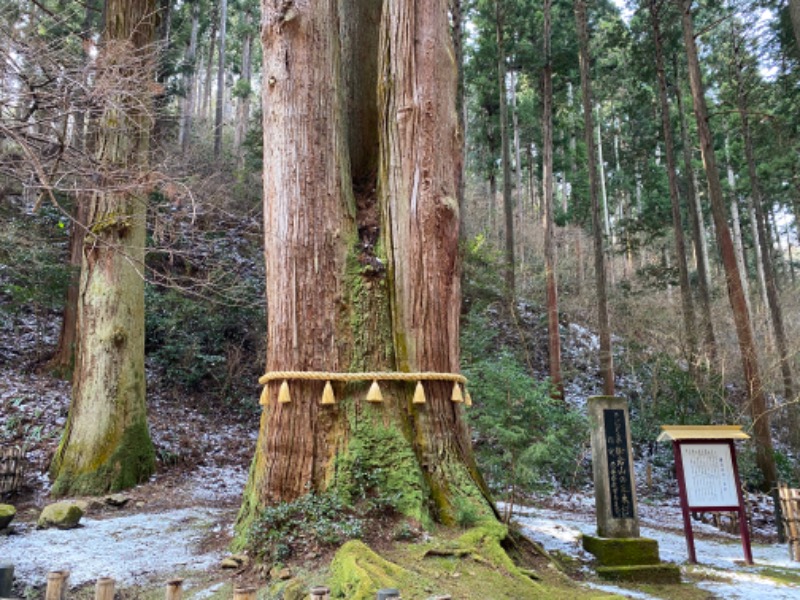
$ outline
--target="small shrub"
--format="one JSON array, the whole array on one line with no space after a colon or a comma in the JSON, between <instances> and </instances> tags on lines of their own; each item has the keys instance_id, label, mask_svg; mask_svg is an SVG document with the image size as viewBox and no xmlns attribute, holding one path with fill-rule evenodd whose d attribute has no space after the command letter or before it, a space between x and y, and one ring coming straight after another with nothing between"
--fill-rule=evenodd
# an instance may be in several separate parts
<instances>
[{"instance_id":1,"label":"small shrub","mask_svg":"<svg viewBox=\"0 0 800 600\"><path fill-rule=\"evenodd\" d=\"M265 508L252 525L248 534L247 544L257 557L265 561L281 561L286 560L299 553L321 547L337 546L348 540L360 538L363 531L363 517L357 514L350 508L335 494L308 494L294 501Z\"/></svg>"}]
</instances>

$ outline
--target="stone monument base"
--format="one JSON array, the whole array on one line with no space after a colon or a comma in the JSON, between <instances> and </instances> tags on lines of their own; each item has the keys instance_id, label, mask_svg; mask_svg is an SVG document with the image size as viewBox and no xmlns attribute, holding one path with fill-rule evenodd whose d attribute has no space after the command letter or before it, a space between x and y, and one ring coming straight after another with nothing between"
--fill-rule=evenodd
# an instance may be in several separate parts
<instances>
[{"instance_id":1,"label":"stone monument base","mask_svg":"<svg viewBox=\"0 0 800 600\"><path fill-rule=\"evenodd\" d=\"M670 563L662 563L660 560L657 541L649 538L606 538L584 535L582 539L583 548L595 556L599 564L597 571L598 575L606 580L646 583L665 584L675 584L680 583L680 570L678 566Z\"/></svg>"}]
</instances>

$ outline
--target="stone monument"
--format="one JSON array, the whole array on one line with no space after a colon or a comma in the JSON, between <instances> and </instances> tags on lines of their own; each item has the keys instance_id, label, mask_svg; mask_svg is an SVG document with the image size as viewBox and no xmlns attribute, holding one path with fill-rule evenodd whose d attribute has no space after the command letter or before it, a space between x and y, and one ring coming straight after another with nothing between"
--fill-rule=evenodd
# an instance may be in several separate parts
<instances>
[{"instance_id":1,"label":"stone monument","mask_svg":"<svg viewBox=\"0 0 800 600\"><path fill-rule=\"evenodd\" d=\"M680 571L676 565L661 563L656 540L640 537L638 510L627 400L622 398L607 396L596 396L588 398L588 407L591 429L591 439L597 525L597 536L583 535L583 548L597 557L599 565L597 572L601 577L612 580L657 583L680 583Z\"/></svg>"}]
</instances>

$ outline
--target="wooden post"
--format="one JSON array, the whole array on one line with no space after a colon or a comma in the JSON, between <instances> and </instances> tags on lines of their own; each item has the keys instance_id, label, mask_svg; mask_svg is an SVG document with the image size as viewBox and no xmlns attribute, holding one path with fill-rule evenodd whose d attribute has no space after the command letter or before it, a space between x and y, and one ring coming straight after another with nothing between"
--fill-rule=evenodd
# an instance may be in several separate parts
<instances>
[{"instance_id":1,"label":"wooden post","mask_svg":"<svg viewBox=\"0 0 800 600\"><path fill-rule=\"evenodd\" d=\"M0 564L0 598L6 598L11 597L12 591L14 567L11 563L7 564Z\"/></svg>"},{"instance_id":2,"label":"wooden post","mask_svg":"<svg viewBox=\"0 0 800 600\"><path fill-rule=\"evenodd\" d=\"M779 483L779 494L783 520L785 524L784 531L786 532L789 544L790 558L795 561L800 561L800 528L797 523L800 523L800 516L798 509L800 506L800 490L790 488L784 483Z\"/></svg>"},{"instance_id":3,"label":"wooden post","mask_svg":"<svg viewBox=\"0 0 800 600\"><path fill-rule=\"evenodd\" d=\"M114 600L114 595L115 581L113 578L105 577L97 580L95 590L95 600Z\"/></svg>"},{"instance_id":4,"label":"wooden post","mask_svg":"<svg viewBox=\"0 0 800 600\"><path fill-rule=\"evenodd\" d=\"M694 538L689 510L682 457L680 447L680 442L676 440L673 443L673 448L677 479L678 481L685 535L690 564L697 564L694 541Z\"/></svg>"},{"instance_id":5,"label":"wooden post","mask_svg":"<svg viewBox=\"0 0 800 600\"><path fill-rule=\"evenodd\" d=\"M241 587L239 588L235 588L234 591L233 600L255 600L256 596L256 587Z\"/></svg>"},{"instance_id":6,"label":"wooden post","mask_svg":"<svg viewBox=\"0 0 800 600\"><path fill-rule=\"evenodd\" d=\"M175 578L167 582L166 587L165 600L182 600L182 588L183 578Z\"/></svg>"},{"instance_id":7,"label":"wooden post","mask_svg":"<svg viewBox=\"0 0 800 600\"><path fill-rule=\"evenodd\" d=\"M309 600L330 600L330 591L328 587L322 586L315 586L310 589L310 595Z\"/></svg>"},{"instance_id":8,"label":"wooden post","mask_svg":"<svg viewBox=\"0 0 800 600\"><path fill-rule=\"evenodd\" d=\"M60 570L48 573L47 578L47 583L45 596L45 600L63 600L66 595L67 583L69 576L69 570Z\"/></svg>"}]
</instances>

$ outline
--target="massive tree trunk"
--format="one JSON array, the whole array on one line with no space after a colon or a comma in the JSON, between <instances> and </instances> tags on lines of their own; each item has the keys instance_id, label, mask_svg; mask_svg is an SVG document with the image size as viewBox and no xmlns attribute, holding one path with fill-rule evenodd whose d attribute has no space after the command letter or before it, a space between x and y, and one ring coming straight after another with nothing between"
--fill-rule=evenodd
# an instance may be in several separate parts
<instances>
[{"instance_id":1,"label":"massive tree trunk","mask_svg":"<svg viewBox=\"0 0 800 600\"><path fill-rule=\"evenodd\" d=\"M676 259L678 264L684 328L689 354L691 369L693 369L697 351L697 343L694 308L690 284L678 186L674 139L670 117L670 106L667 94L667 83L661 31L661 18L659 13L664 4L658 0L650 0L649 7L653 31L659 99L671 204Z\"/></svg>"},{"instance_id":2,"label":"massive tree trunk","mask_svg":"<svg viewBox=\"0 0 800 600\"><path fill-rule=\"evenodd\" d=\"M456 75L448 26L448 0L415 5L405 0L382 5L371 0L287 4L279 0L262 0L264 57L265 216L268 322L267 371L323 371L340 373L369 371L457 373L459 366L458 328L460 307L457 183L460 148L455 107ZM455 522L455 506L465 501L487 516L494 514L474 462L460 403L451 401L452 382L434 381L424 384L426 403L413 403L414 384L384 382L382 403L365 402L366 385L333 385L337 404L321 404L324 382L289 379L291 402L278 403L280 382L268 384L257 447L237 527L241 539L262 506L298 499L302 494L335 491L346 496L364 468L386 494L395 495L397 511L424 521Z\"/></svg>"},{"instance_id":3,"label":"massive tree trunk","mask_svg":"<svg viewBox=\"0 0 800 600\"><path fill-rule=\"evenodd\" d=\"M681 0L682 21L692 95L711 205L718 243L725 272L729 299L732 309L742 362L743 372L753 424L756 447L756 462L762 474L764 489L769 490L777 483L777 473L771 437L770 421L765 392L762 383L752 328L735 256L735 252L726 216L723 196L705 99L691 13L691 0Z\"/></svg>"},{"instance_id":4,"label":"massive tree trunk","mask_svg":"<svg viewBox=\"0 0 800 600\"><path fill-rule=\"evenodd\" d=\"M595 276L598 307L599 356L600 370L603 380L603 394L613 396L615 388L613 359L611 348L611 333L608 314L604 237L601 222L598 188L599 182L597 170L597 159L593 137L594 129L592 109L588 23L585 0L576 0L574 5L579 41L579 55L584 121L584 132L587 149L587 167L589 175L594 253Z\"/></svg>"},{"instance_id":5,"label":"massive tree trunk","mask_svg":"<svg viewBox=\"0 0 800 600\"><path fill-rule=\"evenodd\" d=\"M97 161L103 175L99 189L92 193L86 214L87 231L83 243L79 292L77 357L73 378L73 393L66 428L52 465L54 495L100 493L132 486L148 478L154 469L154 453L146 422L144 356L144 265L146 192L137 186L147 165L152 115L147 109L152 105L155 54L153 42L157 17L154 0L107 0L104 42L98 62L97 91L106 95L98 125Z\"/></svg>"}]
</instances>

